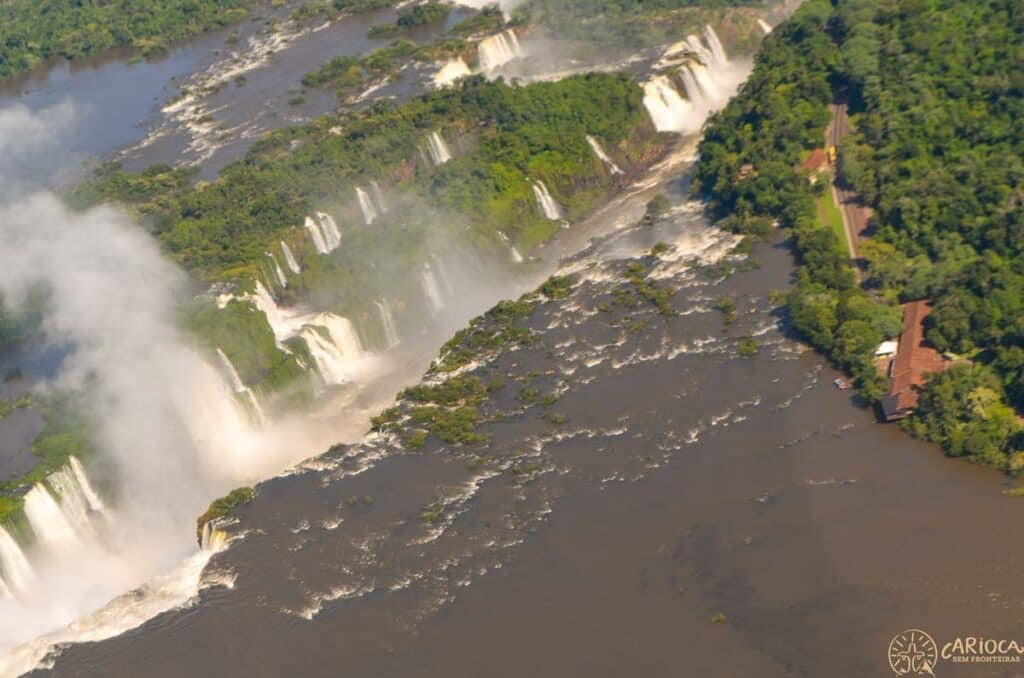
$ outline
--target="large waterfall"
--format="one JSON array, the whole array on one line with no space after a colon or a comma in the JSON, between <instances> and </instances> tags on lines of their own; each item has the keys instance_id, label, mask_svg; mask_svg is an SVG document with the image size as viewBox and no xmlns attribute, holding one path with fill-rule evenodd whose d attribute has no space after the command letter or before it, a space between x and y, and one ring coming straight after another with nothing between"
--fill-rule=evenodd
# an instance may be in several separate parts
<instances>
[{"instance_id":1,"label":"large waterfall","mask_svg":"<svg viewBox=\"0 0 1024 678\"><path fill-rule=\"evenodd\" d=\"M445 63L434 76L433 81L434 86L438 88L449 86L454 83L457 79L471 75L471 71L465 61L460 57Z\"/></svg>"},{"instance_id":2,"label":"large waterfall","mask_svg":"<svg viewBox=\"0 0 1024 678\"><path fill-rule=\"evenodd\" d=\"M325 385L335 385L350 382L355 374L364 367L364 354L361 343L349 320L343 317L327 312L303 313L280 308L272 296L263 285L257 282L255 294L247 298L264 314L274 334L277 345L283 351L292 353L285 342L297 337L303 340L314 362L318 374Z\"/></svg>"},{"instance_id":3,"label":"large waterfall","mask_svg":"<svg viewBox=\"0 0 1024 678\"><path fill-rule=\"evenodd\" d=\"M250 388L244 384L230 360L224 352L218 347L216 351L234 394L242 398L258 424L263 424L266 420L265 414L256 396Z\"/></svg>"},{"instance_id":4,"label":"large waterfall","mask_svg":"<svg viewBox=\"0 0 1024 678\"><path fill-rule=\"evenodd\" d=\"M377 211L369 195L360 186L355 189L359 205L366 225L371 225L378 215Z\"/></svg>"},{"instance_id":5,"label":"large waterfall","mask_svg":"<svg viewBox=\"0 0 1024 678\"><path fill-rule=\"evenodd\" d=\"M696 35L689 35L684 42L666 49L657 67L660 72L644 83L644 102L656 130L664 132L697 133L709 114L724 105L743 79L742 70L731 64L717 35L710 25L702 29L703 41Z\"/></svg>"},{"instance_id":6,"label":"large waterfall","mask_svg":"<svg viewBox=\"0 0 1024 678\"><path fill-rule=\"evenodd\" d=\"M50 548L60 550L69 548L80 542L80 535L47 487L44 483L38 483L25 495L23 511L38 541Z\"/></svg>"},{"instance_id":7,"label":"large waterfall","mask_svg":"<svg viewBox=\"0 0 1024 678\"><path fill-rule=\"evenodd\" d=\"M448 146L438 131L432 131L427 139L428 145L428 149L432 163L436 166L444 163L451 159L451 155Z\"/></svg>"},{"instance_id":8,"label":"large waterfall","mask_svg":"<svg viewBox=\"0 0 1024 678\"><path fill-rule=\"evenodd\" d=\"M561 220L563 217L560 207L556 203L543 182L539 180L533 183L532 187L537 203L545 217L550 220Z\"/></svg>"},{"instance_id":9,"label":"large waterfall","mask_svg":"<svg viewBox=\"0 0 1024 678\"><path fill-rule=\"evenodd\" d=\"M36 576L28 559L17 542L4 527L0 525L0 570L11 594L15 596L28 594L36 585Z\"/></svg>"},{"instance_id":10,"label":"large waterfall","mask_svg":"<svg viewBox=\"0 0 1024 678\"><path fill-rule=\"evenodd\" d=\"M703 35L711 52L713 60L713 64L707 64L708 66L715 65L724 65L728 63L728 59L725 51L713 27L709 25L705 25L702 30Z\"/></svg>"},{"instance_id":11,"label":"large waterfall","mask_svg":"<svg viewBox=\"0 0 1024 678\"><path fill-rule=\"evenodd\" d=\"M644 94L643 102L649 113L656 130L660 132L687 132L692 119L692 107L679 93L672 85L668 77L659 74L643 84Z\"/></svg>"},{"instance_id":12,"label":"large waterfall","mask_svg":"<svg viewBox=\"0 0 1024 678\"><path fill-rule=\"evenodd\" d=\"M270 259L275 276L279 285L283 288L287 287L287 279L284 272L280 266L276 258L273 253L267 252L266 254Z\"/></svg>"},{"instance_id":13,"label":"large waterfall","mask_svg":"<svg viewBox=\"0 0 1024 678\"><path fill-rule=\"evenodd\" d=\"M587 135L586 138L588 143L591 147L595 154L608 168L611 174L622 174L622 171L612 159L605 151L600 143L600 141L591 135Z\"/></svg>"},{"instance_id":14,"label":"large waterfall","mask_svg":"<svg viewBox=\"0 0 1024 678\"><path fill-rule=\"evenodd\" d=\"M301 271L299 264L291 249L286 242L281 241L280 244L287 266L292 273L298 275Z\"/></svg>"},{"instance_id":15,"label":"large waterfall","mask_svg":"<svg viewBox=\"0 0 1024 678\"><path fill-rule=\"evenodd\" d=\"M374 302L377 309L385 339L387 349L394 348L400 341L400 339L390 303L387 299Z\"/></svg>"},{"instance_id":16,"label":"large waterfall","mask_svg":"<svg viewBox=\"0 0 1024 678\"><path fill-rule=\"evenodd\" d=\"M478 45L478 58L481 71L485 72L490 71L506 63L522 56L522 50L514 30L509 29L501 33L483 39Z\"/></svg>"}]
</instances>

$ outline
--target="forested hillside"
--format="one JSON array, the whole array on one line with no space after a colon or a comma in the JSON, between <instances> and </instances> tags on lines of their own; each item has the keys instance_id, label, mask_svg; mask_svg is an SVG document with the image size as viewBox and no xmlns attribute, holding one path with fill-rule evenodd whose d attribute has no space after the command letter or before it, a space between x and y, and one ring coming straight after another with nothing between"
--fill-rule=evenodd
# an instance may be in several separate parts
<instances>
[{"instance_id":1,"label":"forested hillside","mask_svg":"<svg viewBox=\"0 0 1024 678\"><path fill-rule=\"evenodd\" d=\"M698 180L719 217L738 231L764 232L773 220L790 229L802 264L798 284L787 302L793 324L816 346L853 374L869 400L879 397L883 383L871 363L871 351L881 338L893 335L896 303L923 298L934 298L936 309L929 319L927 338L935 347L972 360L932 380L908 428L943 445L945 451L1014 471L1024 469L1020 425L1009 404L1024 409L1024 260L1020 257L1024 241L1024 135L1018 122L1024 117L1024 10L1012 0L923 2L855 0L810 0L767 40L754 73L741 95L709 123ZM812 148L823 145L829 102L847 99L856 131L839 150L839 178L861 193L875 211L869 242L860 247L866 270L864 289L857 285L844 248L815 215L814 197L823 186L810 184L793 169ZM745 177L740 169L748 163L753 170Z\"/></svg>"}]
</instances>

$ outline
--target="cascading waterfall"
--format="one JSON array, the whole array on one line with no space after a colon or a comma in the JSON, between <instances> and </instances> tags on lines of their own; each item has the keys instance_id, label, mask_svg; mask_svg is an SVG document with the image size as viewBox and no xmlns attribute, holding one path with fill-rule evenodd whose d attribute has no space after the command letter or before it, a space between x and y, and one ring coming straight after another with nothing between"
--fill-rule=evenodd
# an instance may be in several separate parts
<instances>
[{"instance_id":1,"label":"cascading waterfall","mask_svg":"<svg viewBox=\"0 0 1024 678\"><path fill-rule=\"evenodd\" d=\"M292 353L285 342L297 336L305 343L319 375L324 384L333 385L348 383L363 365L365 356L360 340L349 320L335 314L325 312L301 314L281 309L267 289L257 282L255 294L248 298L257 308L264 313L273 332L278 348L287 353Z\"/></svg>"},{"instance_id":2,"label":"cascading waterfall","mask_svg":"<svg viewBox=\"0 0 1024 678\"><path fill-rule=\"evenodd\" d=\"M336 222L330 214L323 212L316 212L316 216L319 223L320 229L328 252L335 250L340 245L341 239L341 234Z\"/></svg>"},{"instance_id":3,"label":"cascading waterfall","mask_svg":"<svg viewBox=\"0 0 1024 678\"><path fill-rule=\"evenodd\" d=\"M763 19L757 18L756 22L758 26L762 31L766 35L770 34L774 28Z\"/></svg>"},{"instance_id":4,"label":"cascading waterfall","mask_svg":"<svg viewBox=\"0 0 1024 678\"><path fill-rule=\"evenodd\" d=\"M462 58L458 58L445 63L434 76L433 81L435 87L440 88L448 86L454 83L457 79L468 76L472 74L470 68Z\"/></svg>"},{"instance_id":5,"label":"cascading waterfall","mask_svg":"<svg viewBox=\"0 0 1024 678\"><path fill-rule=\"evenodd\" d=\"M307 216L303 224L310 234L317 253L321 254L325 254L329 252L325 238L319 226L311 217Z\"/></svg>"},{"instance_id":6,"label":"cascading waterfall","mask_svg":"<svg viewBox=\"0 0 1024 678\"><path fill-rule=\"evenodd\" d=\"M300 267L291 249L286 242L281 241L280 244L286 263L289 269L293 274L298 275L301 271Z\"/></svg>"},{"instance_id":7,"label":"cascading waterfall","mask_svg":"<svg viewBox=\"0 0 1024 678\"><path fill-rule=\"evenodd\" d=\"M37 539L46 546L57 550L71 548L80 542L80 537L49 490L44 483L38 483L25 495L23 510L30 526Z\"/></svg>"},{"instance_id":8,"label":"cascading waterfall","mask_svg":"<svg viewBox=\"0 0 1024 678\"><path fill-rule=\"evenodd\" d=\"M539 207L546 218L555 221L563 219L562 213L560 208L554 200L543 182L539 180L534 182L532 188Z\"/></svg>"},{"instance_id":9,"label":"cascading waterfall","mask_svg":"<svg viewBox=\"0 0 1024 678\"><path fill-rule=\"evenodd\" d=\"M377 309L382 329L384 333L386 345L388 349L392 348L398 344L400 340L390 303L387 299L382 299L374 302Z\"/></svg>"},{"instance_id":10,"label":"cascading waterfall","mask_svg":"<svg viewBox=\"0 0 1024 678\"><path fill-rule=\"evenodd\" d=\"M643 84L644 93L643 102L649 113L656 130L660 132L683 132L687 130L687 122L691 115L692 107L675 89L668 78L659 74Z\"/></svg>"},{"instance_id":11,"label":"cascading waterfall","mask_svg":"<svg viewBox=\"0 0 1024 678\"><path fill-rule=\"evenodd\" d=\"M688 63L684 72L688 72L692 77L699 89L691 98L691 101L696 101L700 97L711 103L717 102L721 97L719 90L712 77L708 68L702 64L698 63ZM691 91L687 89L688 97Z\"/></svg>"},{"instance_id":12,"label":"cascading waterfall","mask_svg":"<svg viewBox=\"0 0 1024 678\"><path fill-rule=\"evenodd\" d=\"M524 259L508 237L504 232L498 231L499 236L509 249L512 258L515 263L522 263Z\"/></svg>"},{"instance_id":13,"label":"cascading waterfall","mask_svg":"<svg viewBox=\"0 0 1024 678\"><path fill-rule=\"evenodd\" d=\"M522 56L522 50L514 30L509 29L501 33L483 39L478 45L478 58L481 71L487 72Z\"/></svg>"},{"instance_id":14,"label":"cascading waterfall","mask_svg":"<svg viewBox=\"0 0 1024 678\"><path fill-rule=\"evenodd\" d=\"M600 141L591 135L587 135L586 138L588 142L595 154L608 168L611 174L622 174L623 172L605 151L600 143Z\"/></svg>"},{"instance_id":15,"label":"cascading waterfall","mask_svg":"<svg viewBox=\"0 0 1024 678\"><path fill-rule=\"evenodd\" d=\"M36 575L28 559L17 542L4 527L0 525L0 569L11 593L16 596L28 594L36 586Z\"/></svg>"},{"instance_id":16,"label":"cascading waterfall","mask_svg":"<svg viewBox=\"0 0 1024 678\"><path fill-rule=\"evenodd\" d=\"M685 43L691 52L697 55L701 62L707 65L712 64L714 57L710 50L706 48L697 35L691 34L686 37Z\"/></svg>"},{"instance_id":17,"label":"cascading waterfall","mask_svg":"<svg viewBox=\"0 0 1024 678\"><path fill-rule=\"evenodd\" d=\"M104 502L100 498L98 494L91 485L84 468L76 456L69 456L69 466L77 481L80 490L86 499L92 511L103 515L109 518Z\"/></svg>"},{"instance_id":18,"label":"cascading waterfall","mask_svg":"<svg viewBox=\"0 0 1024 678\"><path fill-rule=\"evenodd\" d=\"M355 375L354 368L358 363L363 353L362 345L350 322L346 318L328 313L319 313L310 318L298 334L303 338L323 380L328 385L337 385L350 382Z\"/></svg>"},{"instance_id":19,"label":"cascading waterfall","mask_svg":"<svg viewBox=\"0 0 1024 678\"><path fill-rule=\"evenodd\" d=\"M94 528L91 521L92 509L77 479L69 467L56 470L46 479L59 499L59 506L66 519L78 535L94 534Z\"/></svg>"},{"instance_id":20,"label":"cascading waterfall","mask_svg":"<svg viewBox=\"0 0 1024 678\"><path fill-rule=\"evenodd\" d=\"M443 308L444 304L437 278L429 262L425 262L421 276L421 284L425 298L432 313L435 314Z\"/></svg>"},{"instance_id":21,"label":"cascading waterfall","mask_svg":"<svg viewBox=\"0 0 1024 678\"><path fill-rule=\"evenodd\" d=\"M213 526L212 521L207 521L203 526L200 544L202 551L207 552L215 552L221 549L226 542L227 534L222 530L218 529Z\"/></svg>"},{"instance_id":22,"label":"cascading waterfall","mask_svg":"<svg viewBox=\"0 0 1024 678\"><path fill-rule=\"evenodd\" d=\"M724 49L716 33L711 25L705 25L702 30L703 35L711 52L713 59L713 64L706 65L724 65L728 63L728 58Z\"/></svg>"},{"instance_id":23,"label":"cascading waterfall","mask_svg":"<svg viewBox=\"0 0 1024 678\"><path fill-rule=\"evenodd\" d=\"M355 189L359 205L366 225L371 225L378 215L369 195L360 186Z\"/></svg>"},{"instance_id":24,"label":"cascading waterfall","mask_svg":"<svg viewBox=\"0 0 1024 678\"><path fill-rule=\"evenodd\" d=\"M224 371L227 376L233 393L237 396L243 398L257 424L263 425L266 420L265 414L258 400L253 392L241 379L236 369L227 356L219 347L216 351L222 365Z\"/></svg>"},{"instance_id":25,"label":"cascading waterfall","mask_svg":"<svg viewBox=\"0 0 1024 678\"><path fill-rule=\"evenodd\" d=\"M432 131L428 137L428 148L432 162L436 166L443 164L452 158L448 147L444 139L438 131Z\"/></svg>"},{"instance_id":26,"label":"cascading waterfall","mask_svg":"<svg viewBox=\"0 0 1024 678\"><path fill-rule=\"evenodd\" d=\"M377 210L379 214L385 214L389 211L382 191L379 185L376 181L371 181L371 190L376 204Z\"/></svg>"},{"instance_id":27,"label":"cascading waterfall","mask_svg":"<svg viewBox=\"0 0 1024 678\"><path fill-rule=\"evenodd\" d=\"M287 279L284 272L280 266L273 253L267 252L266 254L270 259L275 276L279 285L283 288L287 287Z\"/></svg>"}]
</instances>

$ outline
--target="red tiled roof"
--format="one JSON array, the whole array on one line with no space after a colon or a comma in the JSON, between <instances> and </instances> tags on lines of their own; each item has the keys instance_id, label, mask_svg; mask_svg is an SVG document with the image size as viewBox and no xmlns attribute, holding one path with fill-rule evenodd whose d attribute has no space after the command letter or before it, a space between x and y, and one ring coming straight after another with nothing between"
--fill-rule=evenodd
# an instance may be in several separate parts
<instances>
[{"instance_id":1,"label":"red tiled roof","mask_svg":"<svg viewBox=\"0 0 1024 678\"><path fill-rule=\"evenodd\" d=\"M934 348L924 345L924 321L932 310L928 300L918 300L904 305L904 326L899 343L899 348L893 362L890 395L896 398L899 410L910 410L917 406L920 390L930 374L941 372L946 368L946 361Z\"/></svg>"},{"instance_id":2,"label":"red tiled roof","mask_svg":"<svg viewBox=\"0 0 1024 678\"><path fill-rule=\"evenodd\" d=\"M820 171L827 168L829 164L828 156L823 148L815 148L806 159L799 164L798 169L805 170L812 172Z\"/></svg>"}]
</instances>

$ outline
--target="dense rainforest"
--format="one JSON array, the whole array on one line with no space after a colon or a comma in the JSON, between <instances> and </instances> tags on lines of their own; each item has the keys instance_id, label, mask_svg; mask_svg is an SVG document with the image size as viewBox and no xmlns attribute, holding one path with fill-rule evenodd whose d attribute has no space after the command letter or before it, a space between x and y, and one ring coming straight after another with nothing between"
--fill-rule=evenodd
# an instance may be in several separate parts
<instances>
[{"instance_id":1,"label":"dense rainforest","mask_svg":"<svg viewBox=\"0 0 1024 678\"><path fill-rule=\"evenodd\" d=\"M797 285L786 302L794 328L851 374L869 400L878 399L886 385L872 363L872 348L899 328L898 303L928 297L936 302L925 336L938 349L969 359L930 381L907 428L942 445L946 452L1015 472L1024 471L1024 441L1014 408L1024 409L1024 257L1024 134L1017 123L1024 118L1024 8L1011 0L922 2L858 0L809 0L767 40L744 91L708 123L696 182L723 223L741 232L765 233L774 221L790 230L801 265ZM838 180L859 192L874 210L869 241L860 246L866 280L859 286L846 251L832 230L823 227L815 205L824 183L811 184L795 168L811 149L823 146L830 102L847 100L856 131L839 148Z\"/></svg>"}]
</instances>

